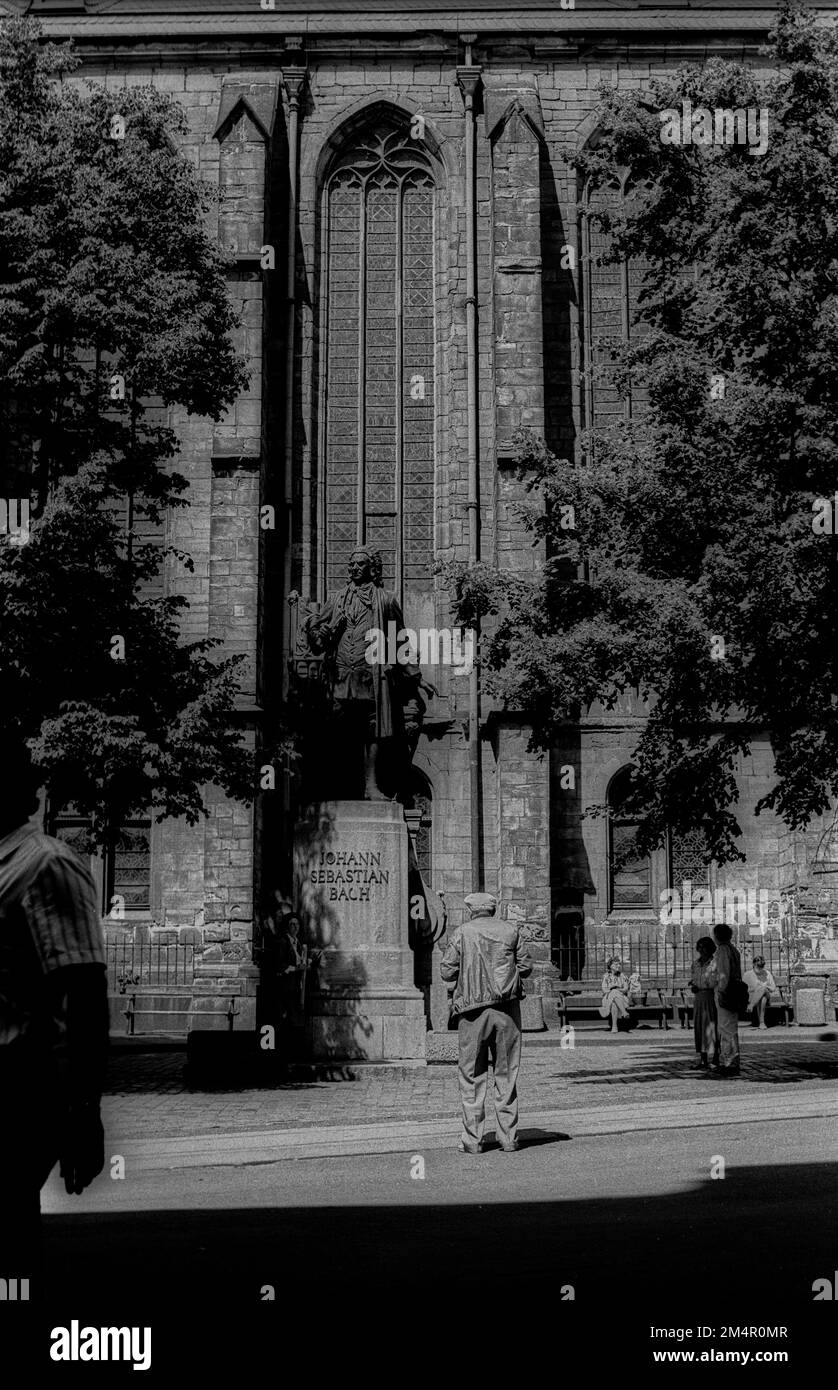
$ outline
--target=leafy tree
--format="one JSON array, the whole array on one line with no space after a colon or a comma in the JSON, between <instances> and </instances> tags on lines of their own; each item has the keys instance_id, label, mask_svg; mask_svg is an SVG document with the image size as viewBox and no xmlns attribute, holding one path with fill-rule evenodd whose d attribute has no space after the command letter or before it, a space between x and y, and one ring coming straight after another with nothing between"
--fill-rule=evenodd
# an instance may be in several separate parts
<instances>
[{"instance_id":1,"label":"leafy tree","mask_svg":"<svg viewBox=\"0 0 838 1390\"><path fill-rule=\"evenodd\" d=\"M193 821L202 813L202 786L211 781L243 799L252 794L252 765L235 720L237 660L212 657L213 642L184 643L179 626L186 599L154 597L151 584L166 555L190 567L189 557L141 542L131 519L135 502L156 522L166 506L185 505L186 480L175 470L179 442L166 414L171 407L218 420L247 383L230 338L238 322L227 294L222 263L205 226L211 193L178 147L186 119L176 102L150 88L112 92L58 81L79 65L70 48L41 42L39 25L15 18L0 27L0 497L34 495L30 543L20 546L0 538L0 734L28 736L56 803L69 799L93 819L95 838L104 839L122 819L152 807L158 816L183 814ZM115 499L129 502L127 532L114 521Z\"/></svg>"},{"instance_id":2,"label":"leafy tree","mask_svg":"<svg viewBox=\"0 0 838 1390\"><path fill-rule=\"evenodd\" d=\"M115 494L142 493L148 503L172 504L186 484L167 462L178 454L177 435L165 419L165 407L176 407L217 420L245 386L246 377L229 339L237 321L226 291L221 258L207 231L205 219L213 193L178 147L187 129L184 110L171 98L151 88L128 88L115 93L89 83L86 90L54 80L79 66L69 46L39 45L39 25L15 18L0 26L0 427L14 465L25 468L35 457L36 511L41 511L53 483L99 452L108 463L108 484Z\"/></svg>"},{"instance_id":3,"label":"leafy tree","mask_svg":"<svg viewBox=\"0 0 838 1390\"><path fill-rule=\"evenodd\" d=\"M103 842L123 822L150 809L159 816L182 814L193 824L203 814L202 785L214 781L244 800L253 794L252 765L233 722L238 658L213 660L214 641L182 642L179 615L187 605L183 596L152 596L144 587L160 567L159 548L152 543L136 543L129 558L120 528L105 504L107 465L97 459L58 483L25 545L0 545L0 607L3 639L0 648L0 681L7 725L9 712L20 714L18 728L35 735L31 746L57 805L71 801L91 817L93 840Z\"/></svg>"},{"instance_id":4,"label":"leafy tree","mask_svg":"<svg viewBox=\"0 0 838 1390\"><path fill-rule=\"evenodd\" d=\"M684 68L641 95L603 90L602 140L574 161L583 177L601 185L629 167L635 196L599 219L611 238L613 257L641 257L649 264L637 314L645 329L619 356L616 373L624 391L629 378L647 392L648 406L629 421L585 435L578 460L558 459L533 437L522 437L520 460L533 493L522 513L534 539L544 544L548 562L532 579L481 568L450 573L461 620L495 615L483 648L491 687L502 700L533 715L535 746L549 748L558 728L597 701L612 708L621 694L637 689L650 703L650 714L635 751L639 775L630 808L641 815L638 848L660 845L667 824L681 830L704 826L710 855L719 862L739 858L735 768L755 734L769 737L777 767L774 784L755 809L773 808L791 828L804 826L838 796L838 541L818 524L836 488L838 409L838 34L792 4L785 4L771 32L767 73L720 61ZM745 145L664 144L661 114L688 99L695 108L768 108L768 152L754 156ZM724 377L724 395L710 389L712 376Z\"/></svg>"}]
</instances>

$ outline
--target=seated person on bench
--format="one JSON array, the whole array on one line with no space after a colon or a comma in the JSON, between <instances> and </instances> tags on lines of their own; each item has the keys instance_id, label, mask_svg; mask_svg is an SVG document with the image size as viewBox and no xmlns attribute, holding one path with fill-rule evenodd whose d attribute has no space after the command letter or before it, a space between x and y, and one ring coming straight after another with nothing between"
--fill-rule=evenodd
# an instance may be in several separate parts
<instances>
[{"instance_id":1,"label":"seated person on bench","mask_svg":"<svg viewBox=\"0 0 838 1390\"><path fill-rule=\"evenodd\" d=\"M606 972L602 981L602 1002L599 1012L602 1017L611 1020L611 1033L617 1033L619 1021L629 1017L629 997L630 981L623 971L622 963L617 956L608 960Z\"/></svg>"},{"instance_id":2,"label":"seated person on bench","mask_svg":"<svg viewBox=\"0 0 838 1390\"><path fill-rule=\"evenodd\" d=\"M743 975L743 982L748 986L748 1013L754 1015L760 1029L766 1029L765 1015L773 993L777 988L772 974L766 967L764 957L755 955L752 968Z\"/></svg>"}]
</instances>

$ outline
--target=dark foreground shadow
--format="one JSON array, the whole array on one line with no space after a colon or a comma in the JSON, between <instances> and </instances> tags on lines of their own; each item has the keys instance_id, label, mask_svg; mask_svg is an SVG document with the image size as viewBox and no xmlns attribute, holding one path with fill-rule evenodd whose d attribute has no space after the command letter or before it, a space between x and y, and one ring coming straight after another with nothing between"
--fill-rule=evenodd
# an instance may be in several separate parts
<instances>
[{"instance_id":1,"label":"dark foreground shadow","mask_svg":"<svg viewBox=\"0 0 838 1390\"><path fill-rule=\"evenodd\" d=\"M708 1290L731 1291L730 1319L741 1321L740 1310L760 1306L775 1320L786 1309L811 1305L813 1280L833 1275L838 1259L832 1214L838 1198L838 1165L822 1163L734 1168L724 1181L703 1181L686 1194L621 1197L618 1163L610 1193L562 1201L545 1192L543 1201L485 1203L485 1192L472 1203L283 1207L279 1165L276 1207L100 1213L45 1218L49 1277L53 1295L83 1318L111 1309L162 1306L174 1310L200 1306L211 1321L213 1308L246 1310L254 1318L267 1285L286 1309L340 1305L347 1299L431 1298L456 1286L457 1298L487 1297L486 1312L499 1282L514 1284L515 1301L538 1296L572 1285L578 1302L602 1310L634 1310L652 1315L677 1305L686 1319L706 1321ZM562 1141L560 1134L528 1131L529 1146ZM753 1237L768 1226L773 1234L768 1246ZM322 1176L311 1174L319 1197L324 1193ZM245 1185L247 1170L239 1170L233 1180Z\"/></svg>"},{"instance_id":2,"label":"dark foreground shadow","mask_svg":"<svg viewBox=\"0 0 838 1390\"><path fill-rule=\"evenodd\" d=\"M815 1280L838 1281L838 1255L832 1218L838 1196L838 1169L833 1162L732 1167L725 1181L698 1181L688 1192L657 1197L621 1195L618 1151L609 1191L563 1201L547 1189L539 1200L486 1202L486 1188L476 1187L473 1201L413 1200L385 1205L283 1206L283 1165L277 1165L276 1205L64 1215L45 1218L50 1301L40 1312L0 1302L0 1335L6 1360L18 1351L32 1384L139 1384L128 1364L53 1365L49 1358L51 1329L71 1325L152 1327L155 1359L141 1384L242 1384L253 1378L274 1385L309 1371L362 1378L362 1384L428 1384L458 1365L483 1367L483 1380L510 1354L523 1379L530 1354L581 1380L600 1360L603 1336L631 1348L634 1369L654 1371L652 1351L686 1344L650 1335L650 1329L718 1327L788 1328L788 1337L713 1340L716 1351L788 1349L798 1384L804 1367L821 1368L834 1349L836 1306L812 1301ZM528 1147L562 1141L562 1134L527 1131ZM329 1201L322 1173L311 1173L316 1198ZM231 1174L238 1193L247 1193L248 1169ZM574 1163L574 1145L566 1145L561 1162ZM375 1202L374 1179L364 1199Z\"/></svg>"}]
</instances>

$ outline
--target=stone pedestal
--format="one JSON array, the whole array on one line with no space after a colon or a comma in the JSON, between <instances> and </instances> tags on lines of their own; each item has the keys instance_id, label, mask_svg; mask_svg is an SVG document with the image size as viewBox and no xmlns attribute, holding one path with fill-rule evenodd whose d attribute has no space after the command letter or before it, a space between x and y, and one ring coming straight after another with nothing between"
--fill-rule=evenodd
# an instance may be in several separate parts
<instances>
[{"instance_id":1,"label":"stone pedestal","mask_svg":"<svg viewBox=\"0 0 838 1390\"><path fill-rule=\"evenodd\" d=\"M199 965L195 967L192 985L192 998L188 1018L188 1031L252 1032L256 1025L256 994L259 978L259 970L250 960L238 963Z\"/></svg>"},{"instance_id":2,"label":"stone pedestal","mask_svg":"<svg viewBox=\"0 0 838 1390\"><path fill-rule=\"evenodd\" d=\"M794 1011L794 1024L801 1026L823 1026L832 1020L828 1016L831 1011L828 990L830 976L822 971L816 972L807 968L805 972L791 977L792 1002Z\"/></svg>"},{"instance_id":3,"label":"stone pedestal","mask_svg":"<svg viewBox=\"0 0 838 1390\"><path fill-rule=\"evenodd\" d=\"M312 806L297 827L295 842L296 899L306 942L323 953L319 968L312 982L306 1006L308 1040L312 1057L392 1061L425 1060L425 1027L423 997L413 984L413 956L408 944L408 834L402 808L394 802L339 801Z\"/></svg>"}]
</instances>

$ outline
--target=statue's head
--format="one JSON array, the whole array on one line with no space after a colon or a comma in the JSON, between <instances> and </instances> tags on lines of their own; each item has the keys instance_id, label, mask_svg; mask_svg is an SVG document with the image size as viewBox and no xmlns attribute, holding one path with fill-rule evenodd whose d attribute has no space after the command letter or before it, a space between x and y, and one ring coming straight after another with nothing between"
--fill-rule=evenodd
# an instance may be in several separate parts
<instances>
[{"instance_id":1,"label":"statue's head","mask_svg":"<svg viewBox=\"0 0 838 1390\"><path fill-rule=\"evenodd\" d=\"M383 567L380 552L368 546L363 546L355 549L350 558L348 569L349 577L352 582L358 584L368 583L371 579L377 585L382 585Z\"/></svg>"}]
</instances>

